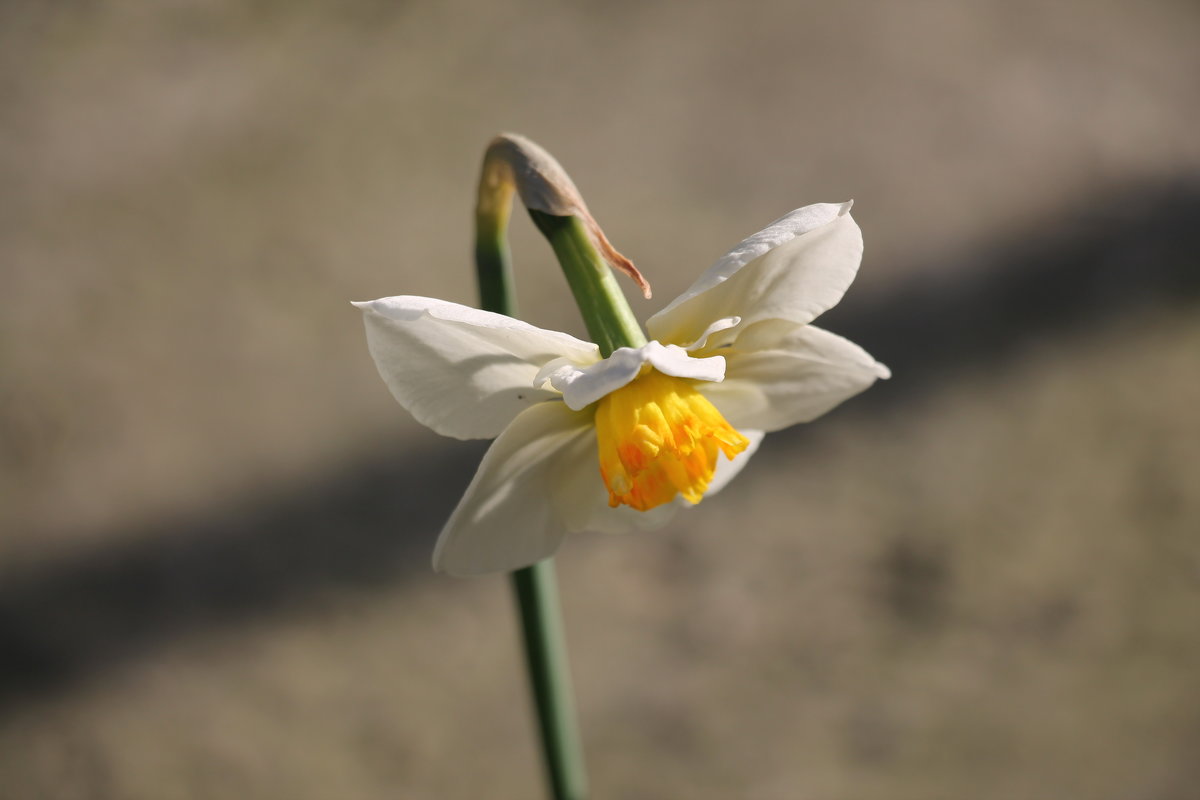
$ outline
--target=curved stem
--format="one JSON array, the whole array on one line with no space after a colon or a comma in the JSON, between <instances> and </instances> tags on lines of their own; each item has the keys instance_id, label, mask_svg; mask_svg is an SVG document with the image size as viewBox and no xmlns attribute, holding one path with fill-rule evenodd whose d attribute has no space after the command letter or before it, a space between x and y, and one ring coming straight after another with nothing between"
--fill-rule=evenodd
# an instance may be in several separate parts
<instances>
[{"instance_id":1,"label":"curved stem","mask_svg":"<svg viewBox=\"0 0 1200 800\"><path fill-rule=\"evenodd\" d=\"M553 560L547 559L530 567L514 571L511 578L520 615L527 668L538 721L549 786L553 800L585 800L587 793L586 768L573 699L566 645L561 616ZM506 231L509 205L506 201L498 208L479 208L476 215L475 261L482 309L516 317L516 303Z\"/></svg>"}]
</instances>

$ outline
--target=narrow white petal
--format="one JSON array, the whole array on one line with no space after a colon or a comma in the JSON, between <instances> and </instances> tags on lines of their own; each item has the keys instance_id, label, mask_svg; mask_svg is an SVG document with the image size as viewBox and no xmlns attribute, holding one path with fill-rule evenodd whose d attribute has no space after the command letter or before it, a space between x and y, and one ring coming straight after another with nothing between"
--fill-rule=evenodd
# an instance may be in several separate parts
<instances>
[{"instance_id":1,"label":"narrow white petal","mask_svg":"<svg viewBox=\"0 0 1200 800\"><path fill-rule=\"evenodd\" d=\"M704 393L735 428L773 431L814 419L870 386L877 379L890 377L889 371L857 345L841 337L811 325L796 326L765 350L741 351L741 338L727 353L728 367L725 382L702 385Z\"/></svg>"},{"instance_id":2,"label":"narrow white petal","mask_svg":"<svg viewBox=\"0 0 1200 800\"><path fill-rule=\"evenodd\" d=\"M559 475L573 467L570 459L578 457L578 448L571 446L590 437L594 454L594 434L588 417L571 411L560 402L545 402L522 411L490 446L465 494L442 531L433 556L434 569L456 575L474 575L522 568L554 554L568 530L560 512L561 504L554 497Z\"/></svg>"},{"instance_id":3,"label":"narrow white petal","mask_svg":"<svg viewBox=\"0 0 1200 800\"><path fill-rule=\"evenodd\" d=\"M558 395L555 391L533 387L534 377L545 363L561 356L583 365L598 360L598 347L563 333L544 330L509 317L431 298L400 296L354 304L363 311L369 348L380 373L396 400L423 424L444 435L462 439L495 437L524 409Z\"/></svg>"},{"instance_id":4,"label":"narrow white petal","mask_svg":"<svg viewBox=\"0 0 1200 800\"><path fill-rule=\"evenodd\" d=\"M781 319L807 324L839 301L856 274L862 255L862 234L850 215L851 203L811 205L794 211L739 244L704 273L687 291L647 321L647 329L652 338L663 342L688 343L698 340L714 320L740 315L742 328L766 319Z\"/></svg>"},{"instance_id":5,"label":"narrow white petal","mask_svg":"<svg viewBox=\"0 0 1200 800\"><path fill-rule=\"evenodd\" d=\"M580 410L633 381L638 374L644 361L639 351L632 348L620 348L607 358L588 367L578 367L572 364L563 364L550 373L548 378L554 388L562 392L565 403L573 410Z\"/></svg>"},{"instance_id":6,"label":"narrow white petal","mask_svg":"<svg viewBox=\"0 0 1200 800\"><path fill-rule=\"evenodd\" d=\"M690 352L702 350L708 347L720 347L731 339L728 334L721 336L710 344L710 339L720 334L724 334L740 325L741 317L734 316L716 320L707 327L697 340L684 346L686 350Z\"/></svg>"},{"instance_id":7,"label":"narrow white petal","mask_svg":"<svg viewBox=\"0 0 1200 800\"><path fill-rule=\"evenodd\" d=\"M724 377L725 365L723 356L693 357L682 347L651 341L639 348L619 348L607 358L590 366L576 367L570 364L548 364L535 379L548 379L553 387L562 392L567 405L574 410L580 410L628 384L638 376L644 364L649 363L659 371L667 375L704 381L720 381Z\"/></svg>"},{"instance_id":8,"label":"narrow white petal","mask_svg":"<svg viewBox=\"0 0 1200 800\"><path fill-rule=\"evenodd\" d=\"M710 382L723 380L726 367L724 356L693 357L685 348L674 345L663 345L656 341L652 341L643 347L646 361L661 373L672 376Z\"/></svg>"}]
</instances>

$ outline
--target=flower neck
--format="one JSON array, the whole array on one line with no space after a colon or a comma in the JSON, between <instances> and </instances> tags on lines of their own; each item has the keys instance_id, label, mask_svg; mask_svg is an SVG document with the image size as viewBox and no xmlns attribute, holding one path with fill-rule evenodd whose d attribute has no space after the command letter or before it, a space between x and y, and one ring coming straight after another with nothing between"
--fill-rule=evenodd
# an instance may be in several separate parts
<instances>
[{"instance_id":1,"label":"flower neck","mask_svg":"<svg viewBox=\"0 0 1200 800\"><path fill-rule=\"evenodd\" d=\"M565 276L582 315L590 337L600 348L602 356L607 357L620 347L638 348L646 344L647 339L622 293L608 264L604 261L588 236L581 219L574 216L565 217L555 216L531 209L530 214L537 227L548 239L561 265Z\"/></svg>"}]
</instances>

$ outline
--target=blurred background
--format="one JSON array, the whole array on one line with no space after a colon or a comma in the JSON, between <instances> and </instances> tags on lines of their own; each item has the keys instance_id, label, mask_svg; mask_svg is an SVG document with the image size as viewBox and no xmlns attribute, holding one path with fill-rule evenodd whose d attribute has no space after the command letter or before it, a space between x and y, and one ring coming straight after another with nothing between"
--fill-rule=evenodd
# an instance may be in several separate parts
<instances>
[{"instance_id":1,"label":"blurred background","mask_svg":"<svg viewBox=\"0 0 1200 800\"><path fill-rule=\"evenodd\" d=\"M558 558L578 695L596 798L1194 798L1200 775L1200 233L1200 8L1182 0L1136 2L664 3L88 1L55 4L13 1L0 6L0 788L3 798L538 798L542 785L508 586L503 576L461 581L430 574L431 546L484 447L437 438L398 409L375 372L352 301L408 292L474 304L470 244L474 184L485 144L499 130L521 131L547 147L570 171L608 235L654 283L656 300L630 299L644 319L733 244L796 206L854 198L867 249L858 283L821 325L853 338L894 369L895 377L815 423L771 437L734 487L652 536L574 536ZM535 324L583 333L549 250L519 213L512 229L523 313Z\"/></svg>"}]
</instances>

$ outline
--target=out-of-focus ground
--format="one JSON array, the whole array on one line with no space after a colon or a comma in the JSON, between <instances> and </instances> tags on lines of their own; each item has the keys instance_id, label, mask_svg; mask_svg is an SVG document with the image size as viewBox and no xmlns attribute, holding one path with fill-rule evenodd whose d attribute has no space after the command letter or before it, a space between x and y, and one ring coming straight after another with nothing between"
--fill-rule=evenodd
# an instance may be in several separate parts
<instances>
[{"instance_id":1,"label":"out-of-focus ground","mask_svg":"<svg viewBox=\"0 0 1200 800\"><path fill-rule=\"evenodd\" d=\"M643 317L667 301L726 248L797 205L854 198L868 248L859 282L825 322L891 363L896 377L819 422L772 438L734 487L652 536L576 536L557 559L596 798L1193 798L1200 779L1200 143L1200 11L1190 2L593 4L126 2L3 5L0 21L0 797L27 799L538 797L540 779L505 579L458 581L428 574L432 538L467 481L481 448L436 438L398 410L373 370L351 300L406 292L474 302L468 243L473 180L488 137L514 129L543 142L569 168L607 232L655 283L656 300L632 302ZM582 333L548 249L517 214L513 242L526 318Z\"/></svg>"}]
</instances>

